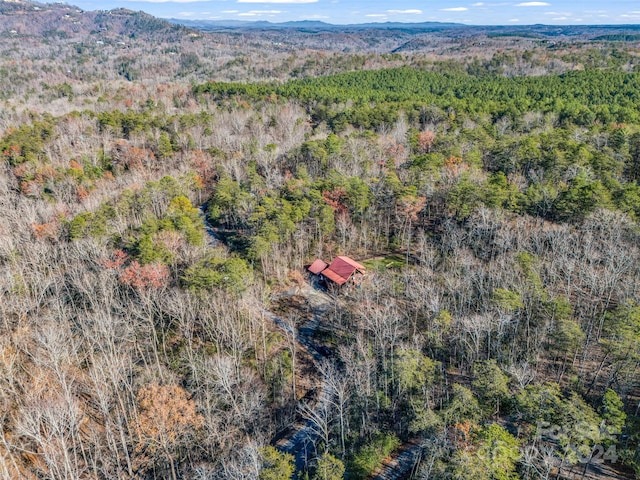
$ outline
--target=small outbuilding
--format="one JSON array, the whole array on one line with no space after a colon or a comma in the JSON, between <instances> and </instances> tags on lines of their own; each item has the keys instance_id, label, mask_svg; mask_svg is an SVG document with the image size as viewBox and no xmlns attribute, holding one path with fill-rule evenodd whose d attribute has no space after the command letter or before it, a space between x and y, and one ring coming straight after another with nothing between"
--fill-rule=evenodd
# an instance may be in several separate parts
<instances>
[{"instance_id":1,"label":"small outbuilding","mask_svg":"<svg viewBox=\"0 0 640 480\"><path fill-rule=\"evenodd\" d=\"M341 286L350 281L357 283L366 272L366 268L361 264L346 256L337 256L329 265L320 259L316 259L308 268L309 272L322 278L327 280L336 285Z\"/></svg>"}]
</instances>

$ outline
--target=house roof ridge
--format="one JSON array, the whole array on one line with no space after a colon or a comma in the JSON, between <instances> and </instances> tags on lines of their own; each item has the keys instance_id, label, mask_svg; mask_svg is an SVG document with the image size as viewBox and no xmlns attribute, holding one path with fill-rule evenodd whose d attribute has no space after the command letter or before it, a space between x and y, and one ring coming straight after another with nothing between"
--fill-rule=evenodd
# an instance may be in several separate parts
<instances>
[{"instance_id":1,"label":"house roof ridge","mask_svg":"<svg viewBox=\"0 0 640 480\"><path fill-rule=\"evenodd\" d=\"M365 273L366 269L363 265L349 257L343 255L339 255L334 257L329 265L320 258L316 258L307 270L316 275L322 275L328 279L340 285L346 283L353 275L357 271L361 273Z\"/></svg>"},{"instance_id":2,"label":"house roof ridge","mask_svg":"<svg viewBox=\"0 0 640 480\"><path fill-rule=\"evenodd\" d=\"M334 257L337 259L339 259L345 262L359 270L366 270L366 267L358 262L347 256L341 255Z\"/></svg>"}]
</instances>

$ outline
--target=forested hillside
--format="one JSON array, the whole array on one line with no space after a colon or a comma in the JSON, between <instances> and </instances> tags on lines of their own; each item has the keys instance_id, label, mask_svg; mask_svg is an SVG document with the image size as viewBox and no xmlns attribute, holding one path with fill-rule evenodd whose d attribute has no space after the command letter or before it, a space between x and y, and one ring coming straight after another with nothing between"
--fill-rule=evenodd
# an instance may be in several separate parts
<instances>
[{"instance_id":1,"label":"forested hillside","mask_svg":"<svg viewBox=\"0 0 640 480\"><path fill-rule=\"evenodd\" d=\"M402 39L416 47L391 53L393 35L381 32L378 46L352 55L344 46L365 44L375 31L304 33L271 29L268 37L246 30L199 33L133 11L81 12L68 6L2 2L0 24L7 26L0 51L0 348L0 477L10 479L365 479L369 478L464 479L637 478L640 474L640 184L640 75L633 31L609 33L627 38L561 37L552 46L539 29L517 38L502 31L430 32ZM323 286L305 268L316 258L329 259L344 254L367 266L359 285Z\"/></svg>"}]
</instances>

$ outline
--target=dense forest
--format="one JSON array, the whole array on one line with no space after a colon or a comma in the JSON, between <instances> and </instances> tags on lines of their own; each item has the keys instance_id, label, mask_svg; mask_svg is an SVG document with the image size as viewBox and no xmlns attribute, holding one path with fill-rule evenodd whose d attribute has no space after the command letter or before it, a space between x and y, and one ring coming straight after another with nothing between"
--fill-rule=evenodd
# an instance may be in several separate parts
<instances>
[{"instance_id":1,"label":"dense forest","mask_svg":"<svg viewBox=\"0 0 640 480\"><path fill-rule=\"evenodd\" d=\"M0 477L10 479L355 479L384 478L504 480L638 478L640 474L640 82L637 32L598 28L573 34L456 28L426 32L326 31L226 29L207 33L173 25L135 11L83 12L63 4L0 3L0 102ZM320 284L305 268L316 258L328 259L344 254L367 266L362 282L341 287Z\"/></svg>"}]
</instances>

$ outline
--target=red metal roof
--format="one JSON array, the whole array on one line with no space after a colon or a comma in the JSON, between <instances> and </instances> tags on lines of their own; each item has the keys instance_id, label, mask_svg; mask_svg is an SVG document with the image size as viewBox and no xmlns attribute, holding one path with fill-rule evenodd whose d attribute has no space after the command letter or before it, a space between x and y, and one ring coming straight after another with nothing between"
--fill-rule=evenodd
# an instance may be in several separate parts
<instances>
[{"instance_id":1,"label":"red metal roof","mask_svg":"<svg viewBox=\"0 0 640 480\"><path fill-rule=\"evenodd\" d=\"M355 271L365 272L365 267L357 262L345 256L337 256L331 263L322 273L326 277L338 284L341 285L348 281Z\"/></svg>"},{"instance_id":2,"label":"red metal roof","mask_svg":"<svg viewBox=\"0 0 640 480\"><path fill-rule=\"evenodd\" d=\"M339 285L342 285L347 282L347 281L349 277L345 278L333 271L329 268L328 268L323 271L322 270L322 275Z\"/></svg>"},{"instance_id":3,"label":"red metal roof","mask_svg":"<svg viewBox=\"0 0 640 480\"><path fill-rule=\"evenodd\" d=\"M339 259L342 261L347 263L352 266L357 270L364 272L366 269L366 267L347 256L337 256L335 260Z\"/></svg>"},{"instance_id":4,"label":"red metal roof","mask_svg":"<svg viewBox=\"0 0 640 480\"><path fill-rule=\"evenodd\" d=\"M350 279L354 272L358 271L364 273L366 269L363 265L346 256L338 256L328 265L320 259L316 259L308 268L310 272L316 275L321 274L328 279L339 285L342 285Z\"/></svg>"},{"instance_id":5,"label":"red metal roof","mask_svg":"<svg viewBox=\"0 0 640 480\"><path fill-rule=\"evenodd\" d=\"M327 268L328 264L323 261L320 259L316 259L308 268L309 271L314 274L317 275Z\"/></svg>"}]
</instances>

